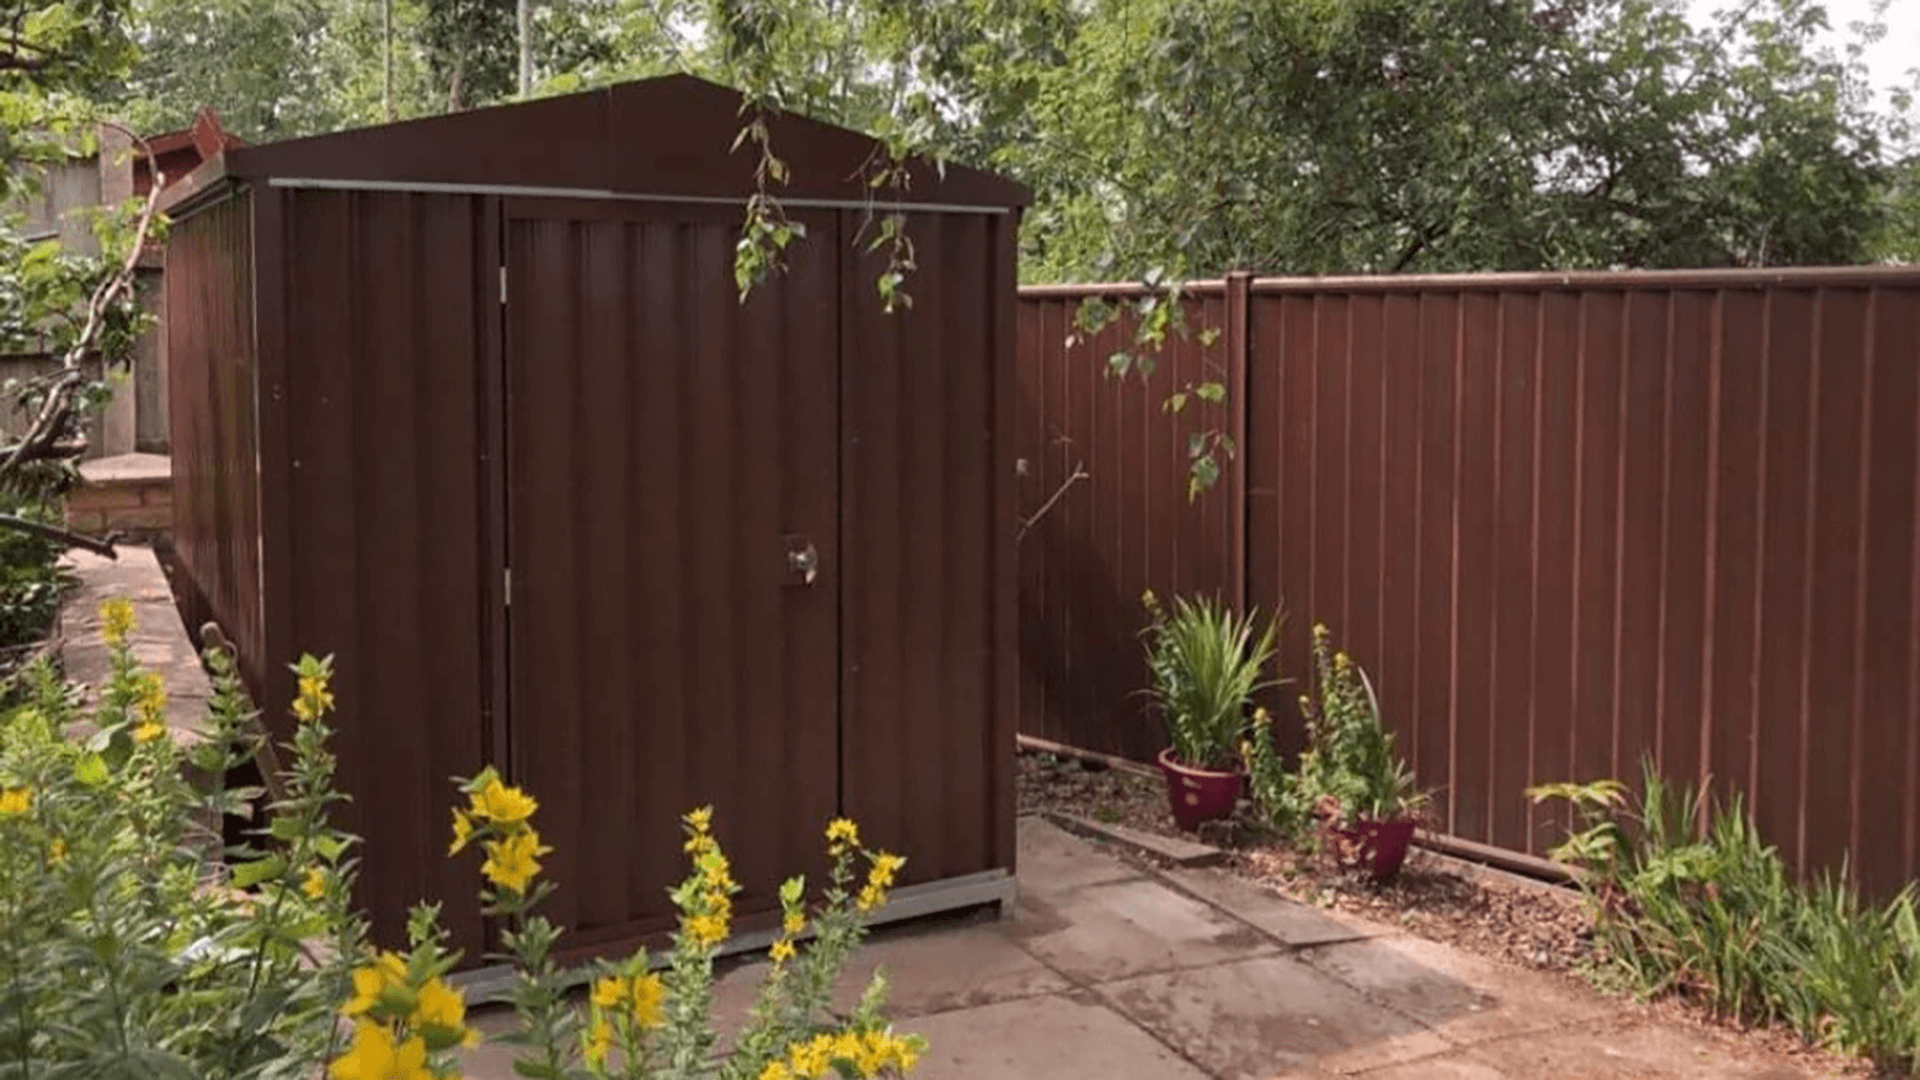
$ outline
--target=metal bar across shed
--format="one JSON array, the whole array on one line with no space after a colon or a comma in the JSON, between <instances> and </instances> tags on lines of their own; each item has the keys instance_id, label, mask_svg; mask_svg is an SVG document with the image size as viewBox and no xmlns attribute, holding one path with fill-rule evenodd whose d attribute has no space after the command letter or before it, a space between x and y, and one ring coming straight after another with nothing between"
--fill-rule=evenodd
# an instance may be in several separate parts
<instances>
[{"instance_id":1,"label":"metal bar across shed","mask_svg":"<svg viewBox=\"0 0 1920 1080\"><path fill-rule=\"evenodd\" d=\"M744 206L747 200L728 197L618 192L604 189L403 181L345 180L313 178L273 177L267 181L271 187L347 191L514 196L738 206ZM793 198L779 199L780 204L800 208L842 209L895 212L965 214L1007 214L1011 208L998 206Z\"/></svg>"}]
</instances>

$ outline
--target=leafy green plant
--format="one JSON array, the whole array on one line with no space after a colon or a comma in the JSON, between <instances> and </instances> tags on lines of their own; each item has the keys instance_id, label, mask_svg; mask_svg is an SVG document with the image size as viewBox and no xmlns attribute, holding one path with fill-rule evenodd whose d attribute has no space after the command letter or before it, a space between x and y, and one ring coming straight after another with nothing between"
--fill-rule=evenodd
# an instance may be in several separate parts
<instances>
[{"instance_id":1,"label":"leafy green plant","mask_svg":"<svg viewBox=\"0 0 1920 1080\"><path fill-rule=\"evenodd\" d=\"M1300 840L1313 824L1348 826L1360 822L1402 819L1419 814L1429 801L1409 766L1395 752L1395 736L1381 725L1377 701L1363 670L1346 652L1335 649L1329 628L1317 623L1313 631L1314 689L1298 698L1309 741L1293 771L1285 770L1276 748L1269 716L1257 713L1253 737L1242 746L1256 803L1271 826Z\"/></svg>"},{"instance_id":2,"label":"leafy green plant","mask_svg":"<svg viewBox=\"0 0 1920 1080\"><path fill-rule=\"evenodd\" d=\"M1145 631L1148 664L1152 679L1150 693L1169 730L1175 758L1191 768L1228 770L1237 764L1237 748L1248 727L1247 707L1256 693L1278 683L1263 673L1275 654L1278 619L1268 620L1262 628L1256 613L1237 614L1225 604L1210 598L1175 598L1172 611L1167 611L1150 590L1142 597L1151 621Z\"/></svg>"},{"instance_id":3,"label":"leafy green plant","mask_svg":"<svg viewBox=\"0 0 1920 1080\"><path fill-rule=\"evenodd\" d=\"M332 1016L345 983L343 958L358 949L361 923L348 910L353 839L326 826L325 808L334 799L321 710L302 718L262 850L235 850L231 873L223 872L217 824L225 814L244 812L257 791L224 787L218 780L252 752L248 707L229 660L211 652L214 694L200 740L187 747L168 735L166 687L131 657L132 608L112 600L101 609L113 663L95 704L86 709L43 661L25 673L30 696L0 718L0 1072L19 1076L164 1077L313 1075L335 1038ZM324 675L324 664L309 658L304 669Z\"/></svg>"},{"instance_id":4,"label":"leafy green plant","mask_svg":"<svg viewBox=\"0 0 1920 1080\"><path fill-rule=\"evenodd\" d=\"M1808 1041L1867 1056L1884 1072L1907 1074L1920 1062L1920 938L1911 887L1880 907L1863 902L1842 871L1804 886L1793 879L1775 848L1765 842L1737 793L1716 806L1691 788L1674 789L1647 763L1637 796L1616 780L1539 785L1526 792L1533 803L1561 800L1571 803L1578 822L1569 839L1550 854L1576 868L1595 926L1601 964L1594 973L1646 998L1679 993L1743 1024L1786 1024Z\"/></svg>"},{"instance_id":5,"label":"leafy green plant","mask_svg":"<svg viewBox=\"0 0 1920 1080\"><path fill-rule=\"evenodd\" d=\"M328 809L343 797L333 787L331 663L308 656L294 666L299 685L276 795L254 843L222 850L217 824L227 815L249 815L261 789L227 787L222 779L257 751L257 728L229 657L209 652L215 694L197 739L177 739L168 731L166 687L131 657L132 606L111 600L100 611L113 668L90 708L41 661L27 671L28 699L0 712L0 1076L116 1078L304 1078L425 1080L458 1076L458 1049L479 1040L448 974L458 965L431 904L413 910L404 952L369 949L364 920L351 909L358 839L328 825ZM865 848L852 821L832 821L826 835L831 867L821 900L809 907L800 877L781 887L782 918L769 969L746 1027L727 1054L714 1056L713 959L730 934L734 881L705 809L684 819L692 872L671 894L682 915L671 953L603 966L584 1005L567 995L571 981L554 960L559 931L536 910L555 886L539 877L546 846L531 823L538 803L488 770L461 784L466 803L454 810L454 852L470 844L482 850L485 910L504 926L502 957L514 963L519 1075L564 1080L653 1077L753 1080L899 1075L912 1068L925 1043L884 1023L885 979L877 974L850 1015L832 1012L832 994L870 914L884 903L904 860Z\"/></svg>"},{"instance_id":6,"label":"leafy green plant","mask_svg":"<svg viewBox=\"0 0 1920 1080\"><path fill-rule=\"evenodd\" d=\"M67 576L57 567L62 547L48 540L24 532L0 529L0 676L8 670L4 652L40 641L46 634L58 609L59 599L67 584ZM52 510L40 504L27 504L0 493L0 513L15 514L30 520L53 522Z\"/></svg>"}]
</instances>

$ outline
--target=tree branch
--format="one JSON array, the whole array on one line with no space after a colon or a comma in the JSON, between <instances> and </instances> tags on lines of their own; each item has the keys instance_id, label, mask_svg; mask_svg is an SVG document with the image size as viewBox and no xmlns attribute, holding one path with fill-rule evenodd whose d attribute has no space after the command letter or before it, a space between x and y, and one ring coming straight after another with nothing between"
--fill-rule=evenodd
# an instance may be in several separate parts
<instances>
[{"instance_id":1,"label":"tree branch","mask_svg":"<svg viewBox=\"0 0 1920 1080\"><path fill-rule=\"evenodd\" d=\"M153 182L141 211L133 240L122 263L96 286L88 299L80 331L62 355L62 374L51 384L46 397L23 438L0 459L0 490L25 462L43 455L72 417L73 396L84 380L84 363L97 349L99 337L104 330L108 311L130 291L137 276L138 264L158 213L158 201L166 180L149 141L120 125L109 122L102 125L120 131L138 144L155 167Z\"/></svg>"},{"instance_id":2,"label":"tree branch","mask_svg":"<svg viewBox=\"0 0 1920 1080\"><path fill-rule=\"evenodd\" d=\"M118 534L111 534L105 538L95 538L66 529L12 515L0 514L0 529L8 529L63 543L70 547L79 548L109 558L117 558L117 553L113 545Z\"/></svg>"},{"instance_id":3,"label":"tree branch","mask_svg":"<svg viewBox=\"0 0 1920 1080\"><path fill-rule=\"evenodd\" d=\"M1016 542L1023 539L1025 534L1051 510L1073 485L1083 480L1090 479L1090 474L1085 471L1082 463L1076 463L1073 471L1066 479L1035 513L1022 521L1016 536Z\"/></svg>"}]
</instances>

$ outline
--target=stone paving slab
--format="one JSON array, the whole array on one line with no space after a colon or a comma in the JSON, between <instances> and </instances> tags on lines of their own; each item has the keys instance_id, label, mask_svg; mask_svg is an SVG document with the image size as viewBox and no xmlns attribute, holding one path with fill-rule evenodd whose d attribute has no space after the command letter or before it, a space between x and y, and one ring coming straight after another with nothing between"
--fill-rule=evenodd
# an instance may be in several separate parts
<instances>
[{"instance_id":1,"label":"stone paving slab","mask_svg":"<svg viewBox=\"0 0 1920 1080\"><path fill-rule=\"evenodd\" d=\"M906 1028L929 1039L929 1051L912 1075L914 1080L1208 1080L1210 1076L1125 1019L1097 1003L1061 996L992 1005L924 1017Z\"/></svg>"},{"instance_id":2,"label":"stone paving slab","mask_svg":"<svg viewBox=\"0 0 1920 1080\"><path fill-rule=\"evenodd\" d=\"M1098 840L1121 844L1179 865L1190 867L1213 866L1225 861L1226 853L1218 847L1179 837L1171 837L1136 829L1123 825L1102 822L1079 815L1063 812L1053 812L1047 816L1064 829Z\"/></svg>"},{"instance_id":3,"label":"stone paving slab","mask_svg":"<svg viewBox=\"0 0 1920 1080\"><path fill-rule=\"evenodd\" d=\"M1030 923L1013 927L1024 949L1076 982L1089 985L1157 971L1242 960L1278 948L1251 927L1202 902L1176 892L1149 878L1089 885L1063 894L1023 895L1018 904L1029 913Z\"/></svg>"},{"instance_id":4,"label":"stone paving slab","mask_svg":"<svg viewBox=\"0 0 1920 1080\"><path fill-rule=\"evenodd\" d=\"M945 921L899 931L875 933L851 958L836 989L835 1007L851 1010L867 987L876 969L884 970L889 986L889 1015L900 1019L1071 990L1070 982L1014 943L999 919L975 920L959 925ZM717 1008L744 1014L769 967L763 960L729 970L716 981Z\"/></svg>"},{"instance_id":5,"label":"stone paving slab","mask_svg":"<svg viewBox=\"0 0 1920 1080\"><path fill-rule=\"evenodd\" d=\"M1141 871L1037 815L1019 817L1017 828L1017 882L1023 896L1030 892L1052 894L1068 891L1087 885L1139 877Z\"/></svg>"},{"instance_id":6,"label":"stone paving slab","mask_svg":"<svg viewBox=\"0 0 1920 1080\"><path fill-rule=\"evenodd\" d=\"M1401 937L1327 945L1304 950L1300 956L1312 965L1403 1014L1442 1030L1449 1040L1462 1043L1563 1027L1606 1015L1612 1008L1594 993L1557 977L1504 965L1422 938Z\"/></svg>"},{"instance_id":7,"label":"stone paving slab","mask_svg":"<svg viewBox=\"0 0 1920 1080\"><path fill-rule=\"evenodd\" d=\"M1303 946L1398 934L1394 928L1343 914L1335 916L1289 898L1256 883L1224 872L1172 869L1162 875L1180 889L1239 918L1288 945Z\"/></svg>"},{"instance_id":8,"label":"stone paving slab","mask_svg":"<svg viewBox=\"0 0 1920 1080\"><path fill-rule=\"evenodd\" d=\"M1269 956L1240 962L1148 976L1100 986L1099 993L1121 1012L1223 1080L1266 1080L1282 1070L1307 1065L1355 1070L1440 1053L1452 1045L1417 1022L1378 1006L1350 988L1288 956Z\"/></svg>"}]
</instances>

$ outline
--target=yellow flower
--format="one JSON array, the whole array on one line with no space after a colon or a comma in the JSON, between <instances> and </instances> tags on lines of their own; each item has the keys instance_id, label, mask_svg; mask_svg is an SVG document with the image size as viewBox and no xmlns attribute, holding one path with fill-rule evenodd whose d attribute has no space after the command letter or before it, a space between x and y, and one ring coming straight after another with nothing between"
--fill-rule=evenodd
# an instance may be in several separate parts
<instances>
[{"instance_id":1,"label":"yellow flower","mask_svg":"<svg viewBox=\"0 0 1920 1080\"><path fill-rule=\"evenodd\" d=\"M156 672L143 672L136 678L135 705L136 712L144 725L161 726L165 721L167 702L164 680Z\"/></svg>"},{"instance_id":2,"label":"yellow flower","mask_svg":"<svg viewBox=\"0 0 1920 1080\"><path fill-rule=\"evenodd\" d=\"M24 787L0 791L0 816L17 816L25 814L30 808L32 803L32 790Z\"/></svg>"},{"instance_id":3,"label":"yellow flower","mask_svg":"<svg viewBox=\"0 0 1920 1080\"><path fill-rule=\"evenodd\" d=\"M376 1008L389 988L404 989L409 984L405 961L396 953L380 952L371 963L355 969L351 976L355 994L343 1008L343 1013L350 1017L361 1016Z\"/></svg>"},{"instance_id":4,"label":"yellow flower","mask_svg":"<svg viewBox=\"0 0 1920 1080\"><path fill-rule=\"evenodd\" d=\"M49 850L48 859L49 864L55 866L64 865L67 859L67 846L65 840L57 837L52 840Z\"/></svg>"},{"instance_id":5,"label":"yellow flower","mask_svg":"<svg viewBox=\"0 0 1920 1080\"><path fill-rule=\"evenodd\" d=\"M1315 639L1325 639L1330 636L1330 629L1323 623L1317 623L1312 627L1312 632Z\"/></svg>"},{"instance_id":6,"label":"yellow flower","mask_svg":"<svg viewBox=\"0 0 1920 1080\"><path fill-rule=\"evenodd\" d=\"M687 826L697 833L704 833L711 830L712 810L711 806L703 806L689 812L683 817Z\"/></svg>"},{"instance_id":7,"label":"yellow flower","mask_svg":"<svg viewBox=\"0 0 1920 1080\"><path fill-rule=\"evenodd\" d=\"M302 892L310 898L317 900L325 895L327 882L325 872L321 869L316 867L308 870L301 884Z\"/></svg>"},{"instance_id":8,"label":"yellow flower","mask_svg":"<svg viewBox=\"0 0 1920 1080\"><path fill-rule=\"evenodd\" d=\"M444 1031L465 1034L464 1021L465 1007L463 995L450 987L437 975L420 988L412 1017L414 1024L439 1028Z\"/></svg>"},{"instance_id":9,"label":"yellow flower","mask_svg":"<svg viewBox=\"0 0 1920 1080\"><path fill-rule=\"evenodd\" d=\"M770 949L770 958L776 963L783 963L793 958L795 954L795 948L790 940L781 939L775 941Z\"/></svg>"},{"instance_id":10,"label":"yellow flower","mask_svg":"<svg viewBox=\"0 0 1920 1080\"><path fill-rule=\"evenodd\" d=\"M132 736L137 743L149 743L163 736L166 730L164 726L158 723L146 722L135 727L132 732Z\"/></svg>"},{"instance_id":11,"label":"yellow flower","mask_svg":"<svg viewBox=\"0 0 1920 1080\"><path fill-rule=\"evenodd\" d=\"M631 985L632 1012L635 1024L644 1029L659 1028L665 1024L664 1010L665 988L660 975L650 973L634 979Z\"/></svg>"},{"instance_id":12,"label":"yellow flower","mask_svg":"<svg viewBox=\"0 0 1920 1080\"><path fill-rule=\"evenodd\" d=\"M603 1067L609 1054L614 1036L614 1031L610 1023L604 1020L599 1020L594 1022L587 1037L583 1053L586 1060L590 1066L597 1068Z\"/></svg>"},{"instance_id":13,"label":"yellow flower","mask_svg":"<svg viewBox=\"0 0 1920 1080\"><path fill-rule=\"evenodd\" d=\"M357 1027L353 1046L330 1066L329 1075L338 1080L432 1080L433 1075L426 1066L427 1051L423 1039L415 1035L396 1046L392 1033L384 1025L362 1021Z\"/></svg>"},{"instance_id":14,"label":"yellow flower","mask_svg":"<svg viewBox=\"0 0 1920 1080\"><path fill-rule=\"evenodd\" d=\"M857 847L860 843L857 825L849 819L839 818L830 822L826 832L826 837L830 844Z\"/></svg>"},{"instance_id":15,"label":"yellow flower","mask_svg":"<svg viewBox=\"0 0 1920 1080\"><path fill-rule=\"evenodd\" d=\"M313 722L333 709L334 697L330 691L327 677L323 675L301 675L298 680L298 693L292 709L301 721Z\"/></svg>"},{"instance_id":16,"label":"yellow flower","mask_svg":"<svg viewBox=\"0 0 1920 1080\"><path fill-rule=\"evenodd\" d=\"M103 602L99 607L98 613L102 623L102 634L108 644L114 647L123 645L128 635L134 628L135 619L133 605L126 598L114 598Z\"/></svg>"},{"instance_id":17,"label":"yellow flower","mask_svg":"<svg viewBox=\"0 0 1920 1080\"><path fill-rule=\"evenodd\" d=\"M757 1080L793 1080L793 1073L784 1061L776 1060L768 1064L759 1075Z\"/></svg>"},{"instance_id":18,"label":"yellow flower","mask_svg":"<svg viewBox=\"0 0 1920 1080\"><path fill-rule=\"evenodd\" d=\"M525 822L537 809L537 801L517 788L506 785L496 777L491 777L486 785L471 796L471 813L474 818L509 827Z\"/></svg>"},{"instance_id":19,"label":"yellow flower","mask_svg":"<svg viewBox=\"0 0 1920 1080\"><path fill-rule=\"evenodd\" d=\"M488 857L481 868L484 876L497 885L516 893L524 893L529 883L542 869L537 857L553 850L541 844L537 832L528 828L502 839L483 843Z\"/></svg>"},{"instance_id":20,"label":"yellow flower","mask_svg":"<svg viewBox=\"0 0 1920 1080\"><path fill-rule=\"evenodd\" d=\"M858 910L864 913L873 911L884 903L886 896L886 890L869 882L860 892L856 898L856 906Z\"/></svg>"},{"instance_id":21,"label":"yellow flower","mask_svg":"<svg viewBox=\"0 0 1920 1080\"><path fill-rule=\"evenodd\" d=\"M591 994L591 1002L594 1006L604 1009L614 1008L628 996L628 981L617 975L600 978L594 982Z\"/></svg>"},{"instance_id":22,"label":"yellow flower","mask_svg":"<svg viewBox=\"0 0 1920 1080\"><path fill-rule=\"evenodd\" d=\"M798 1077L825 1077L831 1067L831 1036L820 1035L792 1047L789 1052L789 1059L793 1073Z\"/></svg>"},{"instance_id":23,"label":"yellow flower","mask_svg":"<svg viewBox=\"0 0 1920 1080\"><path fill-rule=\"evenodd\" d=\"M883 852L874 857L869 876L869 882L885 889L893 884L898 870L903 867L905 861L903 857Z\"/></svg>"},{"instance_id":24,"label":"yellow flower","mask_svg":"<svg viewBox=\"0 0 1920 1080\"><path fill-rule=\"evenodd\" d=\"M709 914L690 917L685 921L685 930L697 945L705 947L715 946L726 940L728 933L728 918L723 914Z\"/></svg>"},{"instance_id":25,"label":"yellow flower","mask_svg":"<svg viewBox=\"0 0 1920 1080\"><path fill-rule=\"evenodd\" d=\"M464 849L469 842L473 831L473 823L470 817L456 807L452 811L453 839L449 846L447 854L451 857Z\"/></svg>"},{"instance_id":26,"label":"yellow flower","mask_svg":"<svg viewBox=\"0 0 1920 1080\"><path fill-rule=\"evenodd\" d=\"M782 928L784 933L790 936L797 935L802 932L805 926L805 916L799 912L790 912L785 915Z\"/></svg>"}]
</instances>

